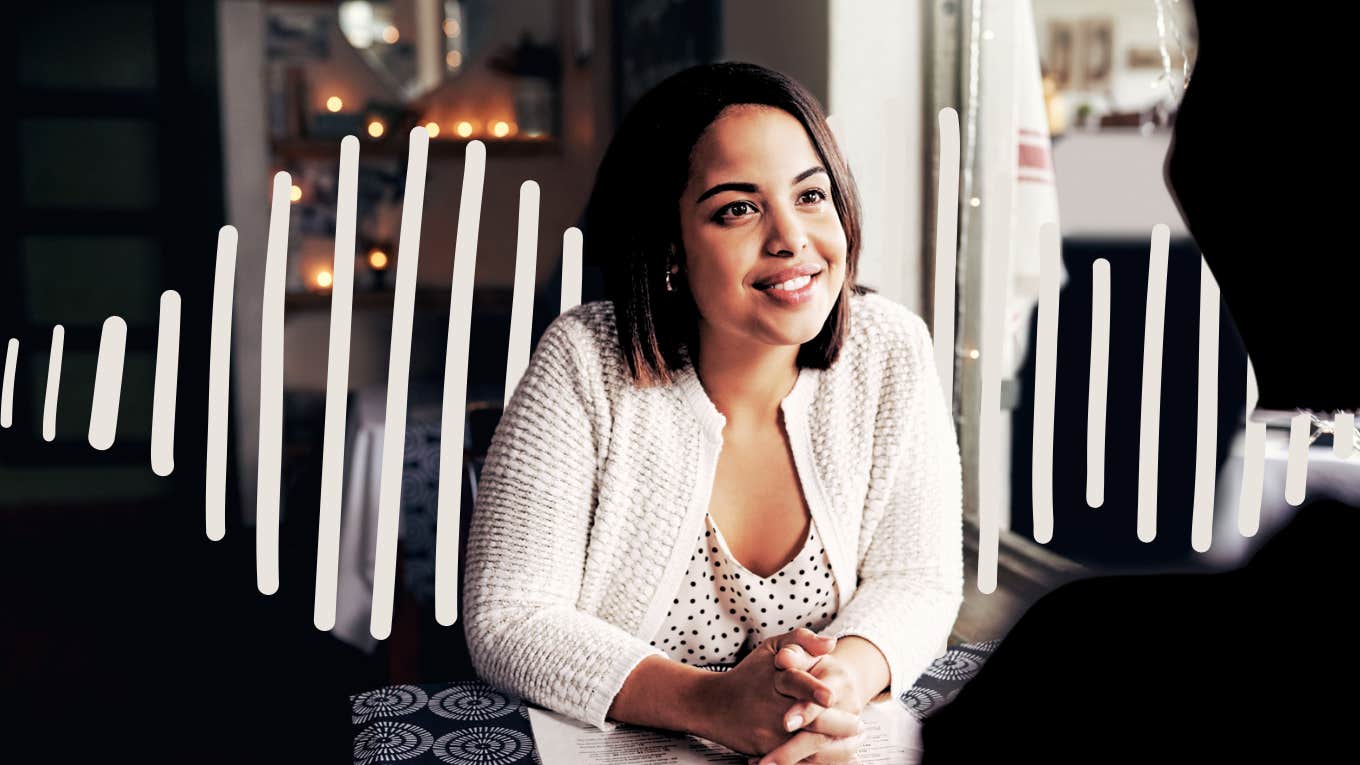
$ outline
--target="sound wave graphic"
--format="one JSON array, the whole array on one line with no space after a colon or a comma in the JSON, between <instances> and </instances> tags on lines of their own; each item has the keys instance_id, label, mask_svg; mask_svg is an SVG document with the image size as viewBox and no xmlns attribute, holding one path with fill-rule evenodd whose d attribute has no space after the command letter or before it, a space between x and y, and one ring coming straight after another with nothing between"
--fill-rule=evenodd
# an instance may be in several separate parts
<instances>
[{"instance_id":1,"label":"sound wave graphic","mask_svg":"<svg viewBox=\"0 0 1360 765\"><path fill-rule=\"evenodd\" d=\"M391 632L414 303L429 142L424 126L411 130L399 243L380 476L370 632L381 641ZM349 135L341 141L313 622L323 632L335 628L357 204L358 139ZM273 181L263 294L256 533L256 587L266 596L278 592L283 380L284 289L292 176L279 171ZM1047 544L1053 537L1053 449L1061 240L1056 222L1038 226L1041 294L1038 303L1032 473L1035 541ZM441 420L442 434L463 433L472 299L486 163L486 146L476 139L467 144L454 254ZM204 518L206 536L215 542L224 538L230 345L238 234L229 224L218 232L211 324ZM1150 543L1157 534L1158 431L1170 228L1159 223L1151 229L1143 366L1137 517L1137 538ZM953 391L954 341L960 157L959 115L948 107L938 114L939 144L933 330L934 353L942 390ZM1206 264L1201 277L1197 436L1191 543L1196 552L1210 549L1215 482L1219 292ZM1098 259L1093 264L1086 496L1091 508L1103 505L1111 278L1109 261ZM504 396L508 402L529 362L541 189L527 180L521 186L512 314ZM437 622L447 626L456 622L462 444L459 438L442 438L440 447L435 572ZM167 477L174 469L174 431L181 305L178 292L161 294L150 455L152 472ZM107 450L114 443L127 332L124 320L112 315L103 324L87 440L94 449ZM1243 537L1258 532L1262 497L1265 425L1249 418L1257 399L1251 365L1247 365L1246 448L1237 524ZM1000 360L996 352L982 354L978 469L983 475L999 474ZM999 502L986 480L980 497L979 592L995 591L999 540ZM1292 420L1285 497L1292 506L1303 503L1306 484L1310 417L1302 414ZM578 228L564 231L561 312L580 304L583 238ZM52 332L43 420L43 439L53 441L65 329L57 324ZM0 400L0 428L11 428L18 339L8 341ZM1338 414L1331 423L1337 458L1350 458L1355 429L1353 414ZM983 348L1000 348L1003 317L999 310L984 315ZM989 255L990 291L1006 282L1007 257L1003 251ZM985 303L996 306L1001 296L987 293Z\"/></svg>"}]
</instances>

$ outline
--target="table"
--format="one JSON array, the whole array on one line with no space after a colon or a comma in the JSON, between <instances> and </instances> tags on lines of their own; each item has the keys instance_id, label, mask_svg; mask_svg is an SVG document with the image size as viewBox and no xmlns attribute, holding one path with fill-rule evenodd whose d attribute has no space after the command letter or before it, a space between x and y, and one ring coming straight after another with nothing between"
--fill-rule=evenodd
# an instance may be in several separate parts
<instances>
[{"instance_id":1,"label":"table","mask_svg":"<svg viewBox=\"0 0 1360 765\"><path fill-rule=\"evenodd\" d=\"M1245 432L1239 430L1216 480L1213 532L1209 549L1201 555L1206 561L1223 570L1237 568L1246 564L1252 554L1290 521L1297 510L1283 498L1288 459L1289 431L1272 427L1266 430L1263 466L1264 470L1259 529L1253 537L1243 537L1237 528L1245 447ZM1320 496L1330 497L1349 505L1360 505L1360 455L1354 452L1345 460L1337 458L1331 445L1318 442L1309 447L1305 503Z\"/></svg>"},{"instance_id":2,"label":"table","mask_svg":"<svg viewBox=\"0 0 1360 765\"><path fill-rule=\"evenodd\" d=\"M444 763L448 765L540 765L526 706L521 698L474 679L448 683L406 684L373 689L351 696L354 765ZM956 645L937 658L898 700L913 716L923 720L952 701L962 687L975 676L999 641L994 640Z\"/></svg>"}]
</instances>

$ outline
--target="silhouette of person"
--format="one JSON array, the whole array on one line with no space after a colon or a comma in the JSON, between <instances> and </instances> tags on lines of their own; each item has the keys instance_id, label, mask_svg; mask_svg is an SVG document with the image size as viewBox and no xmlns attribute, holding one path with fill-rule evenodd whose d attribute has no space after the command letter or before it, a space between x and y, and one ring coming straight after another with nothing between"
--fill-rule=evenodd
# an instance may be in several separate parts
<instances>
[{"instance_id":1,"label":"silhouette of person","mask_svg":"<svg viewBox=\"0 0 1360 765\"><path fill-rule=\"evenodd\" d=\"M1360 667L1338 629L1352 605L1356 571L1349 560L1360 533L1360 510L1335 497L1309 496L1290 521L1241 568L1225 572L1096 577L1066 584L1037 601L1013 627L977 675L923 726L924 763L983 762L988 755L1045 762L1211 758L1215 761L1318 761L1343 748ZM1333 82L1347 53L1328 42L1315 14L1269 13L1200 0L1194 4L1199 32L1199 52L1175 122L1164 174L1187 226L1211 268L1255 370L1260 395L1252 419L1281 424L1302 410L1330 420L1336 412L1360 409L1360 379L1355 374L1354 290L1360 283L1360 263L1333 243L1350 219L1341 209L1350 197L1332 193L1326 176L1340 176L1341 128L1318 108L1337 101ZM1266 40L1281 41L1282 51L1309 51L1292 66L1262 46Z\"/></svg>"}]
</instances>

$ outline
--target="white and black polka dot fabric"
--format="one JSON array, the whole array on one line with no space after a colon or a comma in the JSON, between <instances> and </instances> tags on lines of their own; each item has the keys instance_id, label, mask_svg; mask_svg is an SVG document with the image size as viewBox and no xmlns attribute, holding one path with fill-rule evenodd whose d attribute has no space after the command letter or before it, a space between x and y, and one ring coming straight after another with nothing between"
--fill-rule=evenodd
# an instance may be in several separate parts
<instances>
[{"instance_id":1,"label":"white and black polka dot fabric","mask_svg":"<svg viewBox=\"0 0 1360 765\"><path fill-rule=\"evenodd\" d=\"M667 615L651 644L680 662L697 665L734 665L764 640L803 626L818 632L836 617L840 599L827 554L813 522L803 548L786 566L766 579L755 575L735 560L711 516L705 513L705 529Z\"/></svg>"}]
</instances>

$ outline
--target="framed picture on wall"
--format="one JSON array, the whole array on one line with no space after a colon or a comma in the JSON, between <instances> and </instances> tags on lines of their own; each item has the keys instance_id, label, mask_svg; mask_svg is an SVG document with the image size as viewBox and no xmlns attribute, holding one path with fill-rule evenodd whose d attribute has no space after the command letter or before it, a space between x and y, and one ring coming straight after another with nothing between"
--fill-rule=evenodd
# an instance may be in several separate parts
<instances>
[{"instance_id":1,"label":"framed picture on wall","mask_svg":"<svg viewBox=\"0 0 1360 765\"><path fill-rule=\"evenodd\" d=\"M1048 42L1045 62L1058 90L1066 90L1074 85L1072 80L1075 36L1073 23L1054 20L1048 23Z\"/></svg>"},{"instance_id":2,"label":"framed picture on wall","mask_svg":"<svg viewBox=\"0 0 1360 765\"><path fill-rule=\"evenodd\" d=\"M1090 90L1107 88L1110 84L1113 56L1113 19L1109 18L1086 19L1081 22L1081 67L1081 87Z\"/></svg>"}]
</instances>

